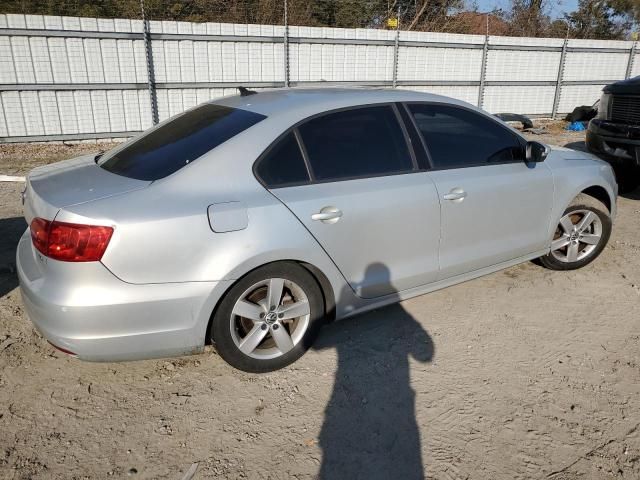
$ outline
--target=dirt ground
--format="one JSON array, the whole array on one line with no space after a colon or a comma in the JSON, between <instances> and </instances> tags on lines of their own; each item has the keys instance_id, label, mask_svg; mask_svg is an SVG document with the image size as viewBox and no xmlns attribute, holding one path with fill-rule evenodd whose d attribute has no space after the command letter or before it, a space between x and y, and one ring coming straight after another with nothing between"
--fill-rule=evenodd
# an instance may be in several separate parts
<instances>
[{"instance_id":1,"label":"dirt ground","mask_svg":"<svg viewBox=\"0 0 640 480\"><path fill-rule=\"evenodd\" d=\"M243 374L228 367L211 349L199 356L115 364L84 363L53 350L33 329L23 310L13 264L15 244L26 225L21 217L20 184L0 183L0 479L182 478L193 462L199 464L195 478L248 479L405 479L426 477L436 479L640 479L640 191L619 199L619 212L611 242L597 262L577 272L552 272L529 263L326 327L315 347L292 367L266 375ZM52 157L32 147L0 147L0 173L18 174ZM561 132L535 137L549 143L579 147L584 134ZM95 144L72 147L53 147L55 159L97 148Z\"/></svg>"}]
</instances>

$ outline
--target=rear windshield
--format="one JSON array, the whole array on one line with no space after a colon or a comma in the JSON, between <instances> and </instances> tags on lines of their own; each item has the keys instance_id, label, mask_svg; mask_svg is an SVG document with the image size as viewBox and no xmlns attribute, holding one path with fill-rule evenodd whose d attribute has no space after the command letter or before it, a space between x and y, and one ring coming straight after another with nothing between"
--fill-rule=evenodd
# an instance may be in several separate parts
<instances>
[{"instance_id":1,"label":"rear windshield","mask_svg":"<svg viewBox=\"0 0 640 480\"><path fill-rule=\"evenodd\" d=\"M243 110L212 104L204 104L179 116L131 143L107 158L100 166L109 172L140 180L151 181L166 177L231 138L264 119L263 115Z\"/></svg>"}]
</instances>

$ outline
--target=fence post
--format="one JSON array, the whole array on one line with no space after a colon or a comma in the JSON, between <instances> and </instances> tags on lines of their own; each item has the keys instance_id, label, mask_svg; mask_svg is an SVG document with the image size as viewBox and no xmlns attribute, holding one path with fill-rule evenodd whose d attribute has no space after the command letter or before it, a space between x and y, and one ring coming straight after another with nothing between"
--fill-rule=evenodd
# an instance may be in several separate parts
<instances>
[{"instance_id":1,"label":"fence post","mask_svg":"<svg viewBox=\"0 0 640 480\"><path fill-rule=\"evenodd\" d=\"M555 119L556 117L561 93L565 62L566 55L568 43L568 38L565 38L562 49L561 54L558 70L556 85L553 104L551 117Z\"/></svg>"},{"instance_id":2,"label":"fence post","mask_svg":"<svg viewBox=\"0 0 640 480\"><path fill-rule=\"evenodd\" d=\"M392 87L395 88L397 87L397 78L398 64L399 50L400 14L400 6L398 6L397 18L396 29L395 41L394 46L393 67L392 78Z\"/></svg>"},{"instance_id":3,"label":"fence post","mask_svg":"<svg viewBox=\"0 0 640 480\"><path fill-rule=\"evenodd\" d=\"M630 51L626 72L625 79L629 79L633 68L636 50L637 45L637 41L634 41L634 42Z\"/></svg>"},{"instance_id":4,"label":"fence post","mask_svg":"<svg viewBox=\"0 0 640 480\"><path fill-rule=\"evenodd\" d=\"M140 0L141 11L143 26L143 37L145 45L146 61L148 77L148 89L150 100L152 122L154 126L159 123L158 109L156 92L154 66L149 23L145 13L144 0Z\"/></svg>"},{"instance_id":5,"label":"fence post","mask_svg":"<svg viewBox=\"0 0 640 480\"><path fill-rule=\"evenodd\" d=\"M483 49L483 53L481 66L480 81L478 96L477 106L482 109L484 97L485 84L486 70L488 55L489 37L488 32L486 33Z\"/></svg>"},{"instance_id":6,"label":"fence post","mask_svg":"<svg viewBox=\"0 0 640 480\"><path fill-rule=\"evenodd\" d=\"M289 36L288 13L288 1L284 0L284 35L283 39L284 57L284 85L286 88L290 87L290 67L289 60Z\"/></svg>"}]
</instances>

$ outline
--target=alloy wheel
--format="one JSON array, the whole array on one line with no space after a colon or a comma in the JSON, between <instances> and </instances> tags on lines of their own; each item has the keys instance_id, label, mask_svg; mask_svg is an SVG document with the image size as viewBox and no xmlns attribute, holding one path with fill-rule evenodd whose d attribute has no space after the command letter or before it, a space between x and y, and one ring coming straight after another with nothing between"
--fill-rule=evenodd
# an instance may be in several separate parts
<instances>
[{"instance_id":1,"label":"alloy wheel","mask_svg":"<svg viewBox=\"0 0 640 480\"><path fill-rule=\"evenodd\" d=\"M582 209L573 211L565 215L561 218L553 239L551 247L551 253L555 259L567 263L572 263L582 260L588 256L596 249L602 238L603 229L601 220L597 214L590 210Z\"/></svg>"},{"instance_id":2,"label":"alloy wheel","mask_svg":"<svg viewBox=\"0 0 640 480\"><path fill-rule=\"evenodd\" d=\"M294 348L304 337L310 322L310 306L307 296L301 287L291 280L279 278L271 278L256 283L243 292L234 305L230 321L231 336L237 348L247 356L258 359L272 359L284 355Z\"/></svg>"}]
</instances>

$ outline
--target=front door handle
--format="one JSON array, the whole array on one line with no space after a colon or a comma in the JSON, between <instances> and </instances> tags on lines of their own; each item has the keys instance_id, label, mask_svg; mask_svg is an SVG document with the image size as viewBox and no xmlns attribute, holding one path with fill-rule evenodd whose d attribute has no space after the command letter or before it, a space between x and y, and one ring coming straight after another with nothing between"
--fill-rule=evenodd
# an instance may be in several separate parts
<instances>
[{"instance_id":1,"label":"front door handle","mask_svg":"<svg viewBox=\"0 0 640 480\"><path fill-rule=\"evenodd\" d=\"M335 223L340 220L343 214L342 211L335 207L331 206L326 206L321 209L320 212L312 214L311 219L315 221L320 221L324 223L331 224Z\"/></svg>"},{"instance_id":2,"label":"front door handle","mask_svg":"<svg viewBox=\"0 0 640 480\"><path fill-rule=\"evenodd\" d=\"M446 200L449 200L454 202L459 203L463 201L466 198L467 194L463 189L457 187L453 189L442 197Z\"/></svg>"}]
</instances>

